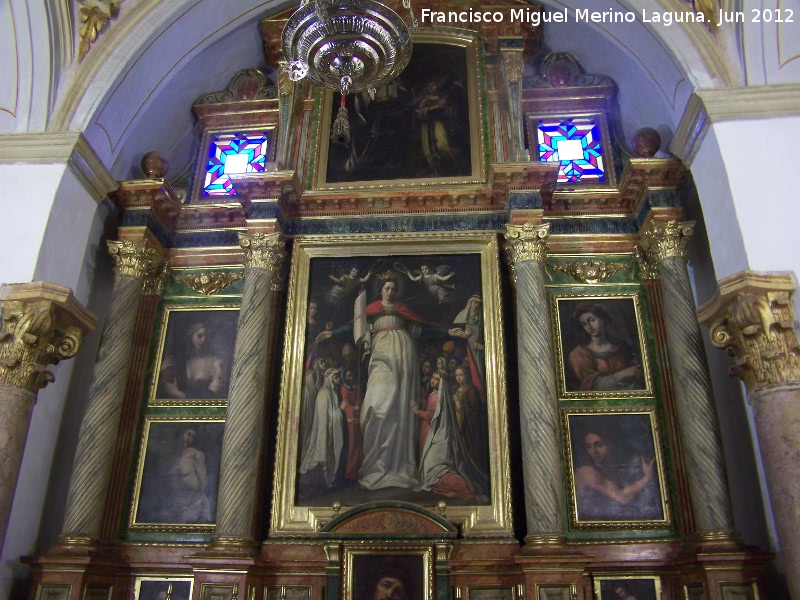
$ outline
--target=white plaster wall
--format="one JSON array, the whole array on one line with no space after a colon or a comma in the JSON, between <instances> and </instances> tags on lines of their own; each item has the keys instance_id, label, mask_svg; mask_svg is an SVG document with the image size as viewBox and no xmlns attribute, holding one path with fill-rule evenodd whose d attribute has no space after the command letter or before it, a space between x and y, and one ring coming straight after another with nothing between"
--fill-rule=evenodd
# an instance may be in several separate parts
<instances>
[{"instance_id":1,"label":"white plaster wall","mask_svg":"<svg viewBox=\"0 0 800 600\"><path fill-rule=\"evenodd\" d=\"M800 197L796 187L797 167L796 140L800 134L800 116L782 118L724 122L713 125L713 131L722 153L734 205L750 269L757 271L789 271L800 274L800 236L797 225L797 218L800 213ZM701 193L706 218L713 222L717 217L717 213L709 213L705 207L705 199ZM731 273L718 271L717 276L721 278ZM712 242L712 252L717 266L717 258Z\"/></svg>"},{"instance_id":2,"label":"white plaster wall","mask_svg":"<svg viewBox=\"0 0 800 600\"><path fill-rule=\"evenodd\" d=\"M57 189L66 170L65 164L0 164L0 180L3 184L0 188L0 204L5 225L0 240L0 282L9 283L28 282L32 281L45 231Z\"/></svg>"}]
</instances>

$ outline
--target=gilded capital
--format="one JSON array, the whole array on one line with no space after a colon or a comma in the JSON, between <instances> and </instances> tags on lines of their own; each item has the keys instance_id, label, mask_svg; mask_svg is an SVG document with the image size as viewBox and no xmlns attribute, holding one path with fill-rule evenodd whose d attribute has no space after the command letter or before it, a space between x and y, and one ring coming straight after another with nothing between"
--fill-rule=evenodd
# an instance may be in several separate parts
<instances>
[{"instance_id":1,"label":"gilded capital","mask_svg":"<svg viewBox=\"0 0 800 600\"><path fill-rule=\"evenodd\" d=\"M645 280L655 280L660 278L660 272L657 262L652 262L644 251L641 246L636 248L635 257L636 262L642 277Z\"/></svg>"},{"instance_id":2,"label":"gilded capital","mask_svg":"<svg viewBox=\"0 0 800 600\"><path fill-rule=\"evenodd\" d=\"M68 288L45 282L36 283L4 285L0 288L0 300L2 304L2 321L0 325L0 384L9 385L35 393L54 380L54 375L45 368L76 355L84 336L96 327L96 317L77 302Z\"/></svg>"},{"instance_id":3,"label":"gilded capital","mask_svg":"<svg viewBox=\"0 0 800 600\"><path fill-rule=\"evenodd\" d=\"M710 327L711 342L735 358L736 363L731 369L731 373L740 377L750 391L766 385L800 381L800 349L795 329L794 314L791 298L794 290L794 283L789 275L765 275L747 271L719 281L719 290L713 299L698 309L698 317L701 323Z\"/></svg>"},{"instance_id":4,"label":"gilded capital","mask_svg":"<svg viewBox=\"0 0 800 600\"><path fill-rule=\"evenodd\" d=\"M689 238L693 235L695 221L679 222L675 220L665 222L652 221L640 231L640 237L639 244L647 260L652 263L656 263L668 258L686 258L687 251L686 246Z\"/></svg>"},{"instance_id":5,"label":"gilded capital","mask_svg":"<svg viewBox=\"0 0 800 600\"><path fill-rule=\"evenodd\" d=\"M254 268L265 269L276 275L280 274L281 266L286 255L284 243L279 233L266 234L260 233L249 234L239 233L239 242L244 254L244 259L245 268Z\"/></svg>"},{"instance_id":6,"label":"gilded capital","mask_svg":"<svg viewBox=\"0 0 800 600\"><path fill-rule=\"evenodd\" d=\"M143 282L152 273L157 261L156 252L145 240L135 242L124 240L126 241L107 241L109 253L114 261L114 275L123 275L135 278Z\"/></svg>"}]
</instances>

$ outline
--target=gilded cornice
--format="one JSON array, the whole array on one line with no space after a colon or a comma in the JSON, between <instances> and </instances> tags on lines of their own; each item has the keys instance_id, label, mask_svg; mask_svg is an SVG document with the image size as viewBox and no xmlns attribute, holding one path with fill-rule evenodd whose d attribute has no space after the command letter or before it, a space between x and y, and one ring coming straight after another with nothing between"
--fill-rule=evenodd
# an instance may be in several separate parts
<instances>
[{"instance_id":1,"label":"gilded cornice","mask_svg":"<svg viewBox=\"0 0 800 600\"><path fill-rule=\"evenodd\" d=\"M227 287L233 282L243 278L243 272L223 271L212 271L208 272L179 275L175 275L175 279L199 293L206 295L210 295L215 294Z\"/></svg>"},{"instance_id":2,"label":"gilded cornice","mask_svg":"<svg viewBox=\"0 0 800 600\"><path fill-rule=\"evenodd\" d=\"M158 260L155 249L145 241L125 241L107 241L108 250L114 262L114 273L118 276L122 275L138 279L144 284L146 278L153 276Z\"/></svg>"},{"instance_id":3,"label":"gilded cornice","mask_svg":"<svg viewBox=\"0 0 800 600\"><path fill-rule=\"evenodd\" d=\"M2 305L2 322L0 326L0 384L12 386L35 393L54 380L54 375L45 368L76 355L84 337L96 327L96 316L79 304L68 288L45 282L0 286L0 301Z\"/></svg>"},{"instance_id":4,"label":"gilded cornice","mask_svg":"<svg viewBox=\"0 0 800 600\"><path fill-rule=\"evenodd\" d=\"M510 268L512 281L516 281L515 265L525 261L537 261L542 263L546 261L548 246L545 240L549 234L550 224L538 224L527 223L520 225L509 224L506 228L505 239L506 257Z\"/></svg>"},{"instance_id":5,"label":"gilded cornice","mask_svg":"<svg viewBox=\"0 0 800 600\"><path fill-rule=\"evenodd\" d=\"M594 284L601 282L629 265L629 263L623 262L606 262L598 260L582 260L566 263L561 263L553 262L548 264L554 269L564 273L583 283Z\"/></svg>"},{"instance_id":6,"label":"gilded cornice","mask_svg":"<svg viewBox=\"0 0 800 600\"><path fill-rule=\"evenodd\" d=\"M708 128L711 124L735 120L748 120L800 115L800 104L797 100L800 95L800 83L792 83L779 85L726 87L699 89L693 93L684 112L670 147L671 152L690 164L702 143Z\"/></svg>"},{"instance_id":7,"label":"gilded cornice","mask_svg":"<svg viewBox=\"0 0 800 600\"><path fill-rule=\"evenodd\" d=\"M694 230L694 221L679 222L675 220L664 222L653 220L642 228L640 235L640 247L648 261L655 264L667 258L678 258L685 259L687 254L686 245Z\"/></svg>"},{"instance_id":8,"label":"gilded cornice","mask_svg":"<svg viewBox=\"0 0 800 600\"><path fill-rule=\"evenodd\" d=\"M177 194L170 184L163 178L155 179L137 180L120 182L118 189L108 195L114 203L121 211L142 210L151 210L162 223L172 230L183 206Z\"/></svg>"},{"instance_id":9,"label":"gilded cornice","mask_svg":"<svg viewBox=\"0 0 800 600\"><path fill-rule=\"evenodd\" d=\"M239 243L244 253L244 264L246 268L268 269L274 276L279 276L286 253L284 242L281 235L277 233L270 234L256 233L239 233Z\"/></svg>"},{"instance_id":10,"label":"gilded cornice","mask_svg":"<svg viewBox=\"0 0 800 600\"><path fill-rule=\"evenodd\" d=\"M710 337L713 344L735 358L736 364L730 371L744 380L748 392L766 385L800 381L800 350L796 333L792 297L795 287L791 275L763 274L746 271L720 280L717 295L698 309L698 321L710 327Z\"/></svg>"},{"instance_id":11,"label":"gilded cornice","mask_svg":"<svg viewBox=\"0 0 800 600\"><path fill-rule=\"evenodd\" d=\"M113 190L117 189L117 183L83 135L79 132L65 132L61 133L0 134L0 164L13 164L17 163L42 164L65 163L76 178L96 202L100 203Z\"/></svg>"}]
</instances>

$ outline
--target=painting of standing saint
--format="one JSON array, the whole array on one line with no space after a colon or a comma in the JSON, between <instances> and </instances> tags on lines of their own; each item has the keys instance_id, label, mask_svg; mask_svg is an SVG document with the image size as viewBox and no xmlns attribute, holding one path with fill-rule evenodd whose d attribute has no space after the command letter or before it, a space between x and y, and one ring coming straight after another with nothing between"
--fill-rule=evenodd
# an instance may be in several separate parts
<instances>
[{"instance_id":1,"label":"painting of standing saint","mask_svg":"<svg viewBox=\"0 0 800 600\"><path fill-rule=\"evenodd\" d=\"M298 502L325 503L334 497L362 501L385 498L411 500L441 496L458 503L488 503L488 446L486 418L480 266L479 255L439 255L435 256L394 256L390 258L319 259L311 264L306 358L300 426Z\"/></svg>"}]
</instances>

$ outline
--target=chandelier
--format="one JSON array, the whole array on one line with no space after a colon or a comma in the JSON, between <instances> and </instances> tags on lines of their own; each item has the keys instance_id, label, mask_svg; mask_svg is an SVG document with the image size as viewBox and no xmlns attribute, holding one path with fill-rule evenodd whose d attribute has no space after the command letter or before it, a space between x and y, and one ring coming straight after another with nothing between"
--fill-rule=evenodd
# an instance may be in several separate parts
<instances>
[{"instance_id":1,"label":"chandelier","mask_svg":"<svg viewBox=\"0 0 800 600\"><path fill-rule=\"evenodd\" d=\"M341 103L333 129L332 139L336 142L347 144L350 138L345 99L348 93L365 90L374 97L376 87L389 82L399 75L409 62L412 46L409 28L400 16L390 8L375 0L304 0L290 18L283 29L282 46L286 69L291 80L298 81L306 78L315 85L341 92ZM403 0L403 5L411 14L412 28L417 25L409 0Z\"/></svg>"}]
</instances>

